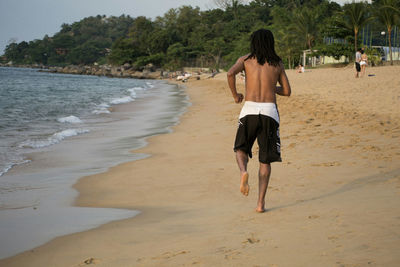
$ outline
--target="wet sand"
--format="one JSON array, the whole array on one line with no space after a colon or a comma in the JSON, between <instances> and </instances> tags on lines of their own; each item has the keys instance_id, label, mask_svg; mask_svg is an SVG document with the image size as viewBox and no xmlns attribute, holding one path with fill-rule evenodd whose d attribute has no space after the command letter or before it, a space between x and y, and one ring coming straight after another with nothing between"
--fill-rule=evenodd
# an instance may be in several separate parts
<instances>
[{"instance_id":1,"label":"wet sand","mask_svg":"<svg viewBox=\"0 0 400 267\"><path fill-rule=\"evenodd\" d=\"M1 261L0 266L85 266L89 264L104 266L344 266L398 266L400 262L400 149L400 65L367 69L367 73L376 75L355 79L353 68L320 69L300 74L288 70L293 95L289 98L277 97L281 119L282 163L273 163L270 184L267 194L267 213L255 213L257 194L257 146L253 148L254 156L249 165L250 196L245 197L239 192L240 177L232 149L239 114L241 106L234 103L227 86L225 73L218 74L214 79L191 80L185 85L192 104L172 133L148 138L149 145L136 152L152 154L149 158L119 165L104 173L82 178L74 187L81 193L75 204L87 207L108 207L140 210L141 214L131 219L110 223L95 229L58 238L38 248ZM243 90L243 81L238 81L240 90Z\"/></svg>"}]
</instances>

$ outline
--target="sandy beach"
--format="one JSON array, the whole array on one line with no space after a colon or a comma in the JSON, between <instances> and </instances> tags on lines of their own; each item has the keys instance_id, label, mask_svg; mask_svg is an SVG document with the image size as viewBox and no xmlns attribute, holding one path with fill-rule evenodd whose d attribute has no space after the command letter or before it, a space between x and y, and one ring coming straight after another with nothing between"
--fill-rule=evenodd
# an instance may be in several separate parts
<instances>
[{"instance_id":1,"label":"sandy beach","mask_svg":"<svg viewBox=\"0 0 400 267\"><path fill-rule=\"evenodd\" d=\"M366 69L369 75L355 80L352 67L316 69L298 75L293 69L287 71L292 90L292 97L277 97L281 120L282 163L273 163L270 184L267 193L267 212L261 214L255 213L258 181L257 146L253 146L254 156L249 165L250 181L250 193L247 198L239 192L239 173L232 148L237 126L237 119L242 105L235 104L226 81L226 74L222 73L211 79L189 80L184 86L192 104L171 133L148 138L149 145L136 152L151 154L148 158L115 166L104 173L83 178L74 186L80 193L75 205L86 207L101 207L140 210L140 214L130 219L110 223L89 231L60 237L42 246L1 261L0 266L85 266L91 264L101 266L331 266L345 267L372 266L400 266L400 134L400 66L386 66ZM244 82L238 79L239 89L243 92Z\"/></svg>"}]
</instances>

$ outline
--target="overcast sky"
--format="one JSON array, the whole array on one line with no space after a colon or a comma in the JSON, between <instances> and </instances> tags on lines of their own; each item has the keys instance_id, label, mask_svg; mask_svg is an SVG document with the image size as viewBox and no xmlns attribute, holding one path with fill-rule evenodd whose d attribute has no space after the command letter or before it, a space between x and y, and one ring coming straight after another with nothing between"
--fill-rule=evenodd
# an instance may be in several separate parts
<instances>
[{"instance_id":1,"label":"overcast sky","mask_svg":"<svg viewBox=\"0 0 400 267\"><path fill-rule=\"evenodd\" d=\"M60 30L60 26L64 23L70 24L89 16L101 15L114 16L119 16L123 14L130 15L131 17L144 16L152 18L163 15L167 10L185 5L198 6L201 10L205 10L215 7L213 0L0 0L0 55L4 53L4 49L11 39L19 42L24 41L30 41L36 39L42 39L47 33L50 37Z\"/></svg>"}]
</instances>

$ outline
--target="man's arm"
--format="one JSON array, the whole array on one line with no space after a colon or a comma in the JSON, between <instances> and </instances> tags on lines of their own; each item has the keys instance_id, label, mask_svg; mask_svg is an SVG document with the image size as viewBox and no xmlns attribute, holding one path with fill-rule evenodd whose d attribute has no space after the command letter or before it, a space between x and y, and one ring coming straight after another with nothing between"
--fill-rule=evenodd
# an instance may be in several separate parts
<instances>
[{"instance_id":1,"label":"man's arm","mask_svg":"<svg viewBox=\"0 0 400 267\"><path fill-rule=\"evenodd\" d=\"M243 94L239 93L237 93L236 84L236 75L240 72L244 70L244 58L246 57L240 57L237 61L229 70L227 74L228 83L232 93L233 98L234 98L236 103L241 103L244 97L243 98Z\"/></svg>"},{"instance_id":2,"label":"man's arm","mask_svg":"<svg viewBox=\"0 0 400 267\"><path fill-rule=\"evenodd\" d=\"M276 89L276 93L279 95L286 96L290 96L291 94L291 89L285 70L283 65L281 62L281 71L278 81L281 86L277 86Z\"/></svg>"}]
</instances>

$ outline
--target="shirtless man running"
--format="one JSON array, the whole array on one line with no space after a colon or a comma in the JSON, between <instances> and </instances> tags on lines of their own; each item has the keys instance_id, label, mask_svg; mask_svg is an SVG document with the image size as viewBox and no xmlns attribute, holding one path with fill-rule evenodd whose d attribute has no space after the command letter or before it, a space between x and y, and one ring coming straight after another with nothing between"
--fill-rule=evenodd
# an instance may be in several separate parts
<instances>
[{"instance_id":1,"label":"shirtless man running","mask_svg":"<svg viewBox=\"0 0 400 267\"><path fill-rule=\"evenodd\" d=\"M265 196L269 181L271 170L270 162L281 161L280 148L279 125L279 115L276 104L276 94L284 96L290 96L291 92L291 88L280 57L275 52L273 35L269 30L261 29L252 34L251 39L251 53L247 55L240 57L227 73L228 83L234 99L236 103L241 103L244 97L245 102L243 107L239 116L239 125L236 136L234 149L241 176L240 189L241 193L247 196L249 192L247 165L248 161L248 157L252 157L251 149L256 138L259 146L259 194L256 212L265 212ZM236 74L244 70L246 75L245 96L237 92L236 85ZM277 81L281 85L277 87Z\"/></svg>"}]
</instances>

